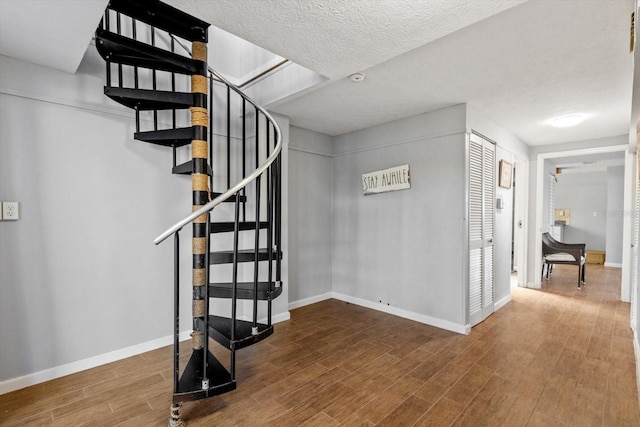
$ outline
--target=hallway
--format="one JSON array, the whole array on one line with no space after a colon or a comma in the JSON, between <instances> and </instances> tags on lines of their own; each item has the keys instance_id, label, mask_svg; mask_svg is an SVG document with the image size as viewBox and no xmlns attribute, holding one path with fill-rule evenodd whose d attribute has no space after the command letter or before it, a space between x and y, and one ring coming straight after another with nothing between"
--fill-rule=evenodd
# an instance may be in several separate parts
<instances>
[{"instance_id":1,"label":"hallway","mask_svg":"<svg viewBox=\"0 0 640 427\"><path fill-rule=\"evenodd\" d=\"M575 286L575 266L558 266L542 291L513 288L513 301L473 329L467 337L335 300L328 300L292 311L292 321L277 324L274 337L238 352L238 390L204 401L184 404L182 413L189 426L271 425L276 426L367 426L375 425L398 426L497 425L520 426L640 426L632 339L629 324L629 305L619 302L620 269L588 265L586 286L580 291ZM171 394L171 347L167 347L77 374L0 396L0 425L103 425L152 426L166 425ZM227 352L217 347L216 354L227 361Z\"/></svg>"}]
</instances>

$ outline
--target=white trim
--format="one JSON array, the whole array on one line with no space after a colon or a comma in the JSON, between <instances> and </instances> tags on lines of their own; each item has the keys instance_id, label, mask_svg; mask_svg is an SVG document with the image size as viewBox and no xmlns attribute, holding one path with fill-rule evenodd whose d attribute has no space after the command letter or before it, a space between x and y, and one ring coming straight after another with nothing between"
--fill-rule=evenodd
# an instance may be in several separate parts
<instances>
[{"instance_id":1,"label":"white trim","mask_svg":"<svg viewBox=\"0 0 640 427\"><path fill-rule=\"evenodd\" d=\"M509 294L499 300L494 303L494 312L497 311L503 307L507 304L512 300L511 293L509 293Z\"/></svg>"},{"instance_id":2,"label":"white trim","mask_svg":"<svg viewBox=\"0 0 640 427\"><path fill-rule=\"evenodd\" d=\"M288 306L290 311L291 310L319 302L329 299L334 298L332 291L327 293L319 295L296 301L290 302Z\"/></svg>"},{"instance_id":3,"label":"white trim","mask_svg":"<svg viewBox=\"0 0 640 427\"><path fill-rule=\"evenodd\" d=\"M289 311L273 315L272 316L272 324L280 323L281 322L290 320L291 316ZM266 322L266 317L265 319L260 322Z\"/></svg>"},{"instance_id":4,"label":"white trim","mask_svg":"<svg viewBox=\"0 0 640 427\"><path fill-rule=\"evenodd\" d=\"M462 334L467 334L471 331L469 325L460 324L409 311L395 307L384 305L370 301L334 292L332 292L333 298L346 302L379 311L394 315L421 323Z\"/></svg>"},{"instance_id":5,"label":"white trim","mask_svg":"<svg viewBox=\"0 0 640 427\"><path fill-rule=\"evenodd\" d=\"M327 293L289 303L290 310L323 301L329 299L335 299L367 308L415 321L432 326L462 334L469 334L471 329L470 325L464 325L398 308L385 305L335 292L327 292ZM510 300L511 296L506 297Z\"/></svg>"},{"instance_id":6,"label":"white trim","mask_svg":"<svg viewBox=\"0 0 640 427\"><path fill-rule=\"evenodd\" d=\"M622 268L623 264L621 263L615 263L605 262L604 265L606 267L618 268Z\"/></svg>"},{"instance_id":7,"label":"white trim","mask_svg":"<svg viewBox=\"0 0 640 427\"><path fill-rule=\"evenodd\" d=\"M133 356L173 344L173 336L171 335L121 349L69 363L19 377L0 382L0 395L75 373ZM179 338L181 342L190 339L191 330L180 333Z\"/></svg>"}]
</instances>

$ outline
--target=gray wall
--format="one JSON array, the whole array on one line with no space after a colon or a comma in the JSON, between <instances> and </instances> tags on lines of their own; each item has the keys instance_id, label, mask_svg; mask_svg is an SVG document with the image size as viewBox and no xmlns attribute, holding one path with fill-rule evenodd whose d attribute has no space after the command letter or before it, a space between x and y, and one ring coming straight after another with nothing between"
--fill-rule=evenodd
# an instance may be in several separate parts
<instances>
[{"instance_id":1,"label":"gray wall","mask_svg":"<svg viewBox=\"0 0 640 427\"><path fill-rule=\"evenodd\" d=\"M289 160L289 274L290 280L288 284L289 301L292 306L303 304L305 300L329 293L332 289L332 188L333 176L332 137L296 127L290 127Z\"/></svg>"},{"instance_id":2,"label":"gray wall","mask_svg":"<svg viewBox=\"0 0 640 427\"><path fill-rule=\"evenodd\" d=\"M607 168L607 198L606 221L606 264L617 266L622 265L623 235L624 205L624 166L618 166Z\"/></svg>"},{"instance_id":3,"label":"gray wall","mask_svg":"<svg viewBox=\"0 0 640 427\"><path fill-rule=\"evenodd\" d=\"M334 160L333 291L370 302L383 304L457 325L465 325L466 265L467 255L464 251L465 209L465 151L464 104L336 137L334 141L335 156ZM411 189L369 196L362 195L361 174L407 163L411 169Z\"/></svg>"},{"instance_id":4,"label":"gray wall","mask_svg":"<svg viewBox=\"0 0 640 427\"><path fill-rule=\"evenodd\" d=\"M0 96L0 199L21 201L22 218L16 222L0 222L0 346L2 350L0 380L7 380L170 335L172 330L172 243L155 247L152 242L156 235L190 210L190 183L188 178L170 176L171 153L158 147L132 141L134 123L128 111L107 105L102 98L103 77L91 75L91 64L84 60L77 75L70 75L3 57L0 66L2 92ZM182 281L190 283L189 266L185 265ZM28 88L19 86L26 80L33 85ZM189 301L188 288L182 299ZM186 305L182 311L186 316L190 310ZM184 251L190 251L187 238Z\"/></svg>"},{"instance_id":5,"label":"gray wall","mask_svg":"<svg viewBox=\"0 0 640 427\"><path fill-rule=\"evenodd\" d=\"M571 210L571 224L564 227L564 241L571 243L586 243L587 250L606 251L606 240L607 220L606 216L607 204L607 175L605 171L595 173L571 173L557 175L557 181L555 195L555 208L567 208Z\"/></svg>"}]
</instances>

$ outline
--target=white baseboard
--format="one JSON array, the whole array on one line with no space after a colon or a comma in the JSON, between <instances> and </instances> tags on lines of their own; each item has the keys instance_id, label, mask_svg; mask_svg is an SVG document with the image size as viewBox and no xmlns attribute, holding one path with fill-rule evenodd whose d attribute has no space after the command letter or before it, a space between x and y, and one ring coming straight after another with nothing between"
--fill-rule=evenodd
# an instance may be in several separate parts
<instances>
[{"instance_id":1,"label":"white baseboard","mask_svg":"<svg viewBox=\"0 0 640 427\"><path fill-rule=\"evenodd\" d=\"M604 265L605 267L622 268L622 264L621 263L617 263L605 262Z\"/></svg>"},{"instance_id":2,"label":"white baseboard","mask_svg":"<svg viewBox=\"0 0 640 427\"><path fill-rule=\"evenodd\" d=\"M30 386L103 365L109 363L169 345L173 344L173 336L168 336L139 344L77 361L44 370L23 376L7 380L0 382L0 395ZM190 339L191 330L180 333L179 339L182 341Z\"/></svg>"},{"instance_id":3,"label":"white baseboard","mask_svg":"<svg viewBox=\"0 0 640 427\"><path fill-rule=\"evenodd\" d=\"M161 338L107 353L80 360L34 373L0 382L0 395L65 376L123 359L169 345L173 344L173 335ZM272 317L272 323L279 323L290 319L290 313L287 311L282 313L277 314ZM180 333L179 340L184 341L190 339L191 330ZM261 319L260 322L264 323L267 319Z\"/></svg>"},{"instance_id":4,"label":"white baseboard","mask_svg":"<svg viewBox=\"0 0 640 427\"><path fill-rule=\"evenodd\" d=\"M333 292L332 294L333 298L343 301L397 316L432 326L462 334L467 334L471 331L468 325L460 324L437 318L390 306L385 305L338 293Z\"/></svg>"},{"instance_id":5,"label":"white baseboard","mask_svg":"<svg viewBox=\"0 0 640 427\"><path fill-rule=\"evenodd\" d=\"M511 294L509 293L508 295L502 298L494 303L494 311L496 311L502 308L503 307L512 300Z\"/></svg>"},{"instance_id":6,"label":"white baseboard","mask_svg":"<svg viewBox=\"0 0 640 427\"><path fill-rule=\"evenodd\" d=\"M333 298L332 292L327 292L327 293L308 298L291 302L288 303L289 310L291 310L322 301Z\"/></svg>"}]
</instances>

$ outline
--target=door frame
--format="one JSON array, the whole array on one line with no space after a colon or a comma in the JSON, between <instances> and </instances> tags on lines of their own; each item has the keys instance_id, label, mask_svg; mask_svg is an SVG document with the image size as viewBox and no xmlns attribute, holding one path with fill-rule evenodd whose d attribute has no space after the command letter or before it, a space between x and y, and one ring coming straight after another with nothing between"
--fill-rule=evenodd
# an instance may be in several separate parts
<instances>
[{"instance_id":1,"label":"door frame","mask_svg":"<svg viewBox=\"0 0 640 427\"><path fill-rule=\"evenodd\" d=\"M533 239L533 281L528 283L527 287L534 288L541 288L541 275L536 273L541 271L542 267L542 257L534 254L540 254L542 249L542 244L540 236L543 228L543 223L544 171L544 164L545 160L563 157L616 152L628 152L629 144L616 145L570 150L553 152L539 153L536 157L537 168L536 179L536 209L534 234ZM630 260L631 242L631 236L626 232L632 228L632 218L628 215L624 215L623 224L623 256L622 277L621 290L622 300L629 300L630 296L630 266L628 262ZM625 155L625 174L624 187L626 191L628 185L633 185L633 182L629 183L628 164L628 155ZM629 196L630 197L629 193L624 193L624 205L626 210Z\"/></svg>"}]
</instances>

